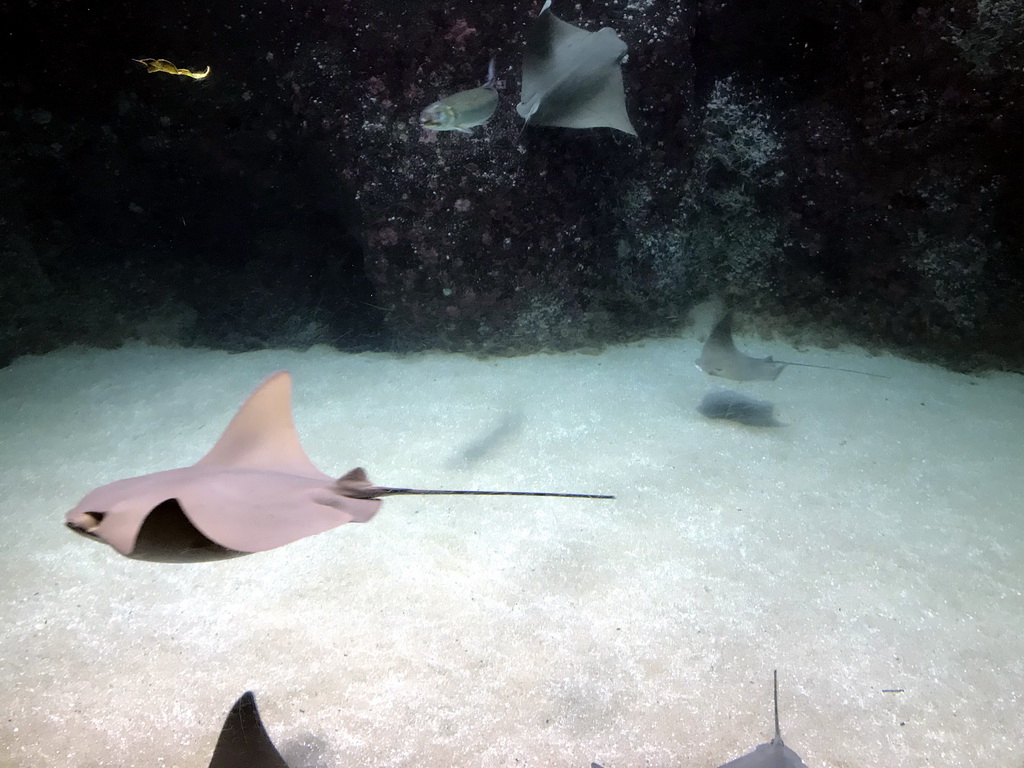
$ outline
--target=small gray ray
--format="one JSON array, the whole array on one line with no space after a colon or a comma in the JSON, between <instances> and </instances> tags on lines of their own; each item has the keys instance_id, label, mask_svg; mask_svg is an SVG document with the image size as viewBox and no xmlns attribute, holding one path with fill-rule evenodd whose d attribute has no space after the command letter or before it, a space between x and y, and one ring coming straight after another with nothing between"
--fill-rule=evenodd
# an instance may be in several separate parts
<instances>
[{"instance_id":1,"label":"small gray ray","mask_svg":"<svg viewBox=\"0 0 1024 768\"><path fill-rule=\"evenodd\" d=\"M732 321L733 313L729 310L716 324L704 345L696 363L697 367L709 375L730 379L735 381L776 380L785 367L792 366L831 370L879 378L891 378L886 375L838 367L775 360L770 356L762 359L745 355L736 348L732 334Z\"/></svg>"},{"instance_id":2,"label":"small gray ray","mask_svg":"<svg viewBox=\"0 0 1024 768\"><path fill-rule=\"evenodd\" d=\"M780 731L778 711L778 694L777 671L774 671L774 737L769 742L758 745L754 750L740 757L719 766L719 768L808 768L797 753L784 744Z\"/></svg>"},{"instance_id":3,"label":"small gray ray","mask_svg":"<svg viewBox=\"0 0 1024 768\"><path fill-rule=\"evenodd\" d=\"M234 704L225 721L220 734L208 768L289 768L268 736L261 719L252 692L247 690Z\"/></svg>"},{"instance_id":4,"label":"small gray ray","mask_svg":"<svg viewBox=\"0 0 1024 768\"><path fill-rule=\"evenodd\" d=\"M632 135L637 135L627 114L621 68L621 63L627 52L627 46L612 29L606 27L592 33L557 18L550 10L551 1L547 0L535 22L528 31L523 63L521 99L516 112L531 125L584 129L602 127L610 127Z\"/></svg>"},{"instance_id":5,"label":"small gray ray","mask_svg":"<svg viewBox=\"0 0 1024 768\"><path fill-rule=\"evenodd\" d=\"M732 314L729 310L715 325L703 347L700 355L696 361L696 366L707 374L737 381L776 380L787 363L775 362L770 356L763 359L752 357L741 353L734 344L732 333Z\"/></svg>"},{"instance_id":6,"label":"small gray ray","mask_svg":"<svg viewBox=\"0 0 1024 768\"><path fill-rule=\"evenodd\" d=\"M707 418L733 421L747 426L762 427L777 427L784 426L774 417L774 407L771 402L755 399L734 390L718 389L706 394L697 408L698 412Z\"/></svg>"}]
</instances>

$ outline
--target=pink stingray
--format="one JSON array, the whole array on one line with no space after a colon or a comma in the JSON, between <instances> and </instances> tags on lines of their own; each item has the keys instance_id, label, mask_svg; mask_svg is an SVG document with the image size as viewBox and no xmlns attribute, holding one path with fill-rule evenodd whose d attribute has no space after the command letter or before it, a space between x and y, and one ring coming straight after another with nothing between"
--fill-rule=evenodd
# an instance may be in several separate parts
<instances>
[{"instance_id":1,"label":"pink stingray","mask_svg":"<svg viewBox=\"0 0 1024 768\"><path fill-rule=\"evenodd\" d=\"M370 485L362 469L353 470L339 480L322 473L305 454L294 425L291 407L291 376L283 370L268 377L242 406L212 449L194 465L116 481L88 493L66 516L67 526L83 535L107 543L123 555L139 559L165 561L189 561L219 559L272 549L350 522L366 522L379 510L379 499L350 497L352 483Z\"/></svg>"}]
</instances>

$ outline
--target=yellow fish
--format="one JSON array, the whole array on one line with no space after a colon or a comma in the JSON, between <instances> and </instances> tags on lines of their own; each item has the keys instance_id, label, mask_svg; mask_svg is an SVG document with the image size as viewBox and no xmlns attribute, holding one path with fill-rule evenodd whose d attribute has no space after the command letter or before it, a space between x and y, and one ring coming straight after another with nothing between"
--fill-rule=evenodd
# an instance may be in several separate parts
<instances>
[{"instance_id":1,"label":"yellow fish","mask_svg":"<svg viewBox=\"0 0 1024 768\"><path fill-rule=\"evenodd\" d=\"M146 58L142 59L132 59L145 66L148 72L152 73L157 72L164 72L169 74L189 77L198 80L206 78L210 72L210 66L206 67L205 71L199 72L193 72L188 69L178 68L166 59L159 59Z\"/></svg>"}]
</instances>

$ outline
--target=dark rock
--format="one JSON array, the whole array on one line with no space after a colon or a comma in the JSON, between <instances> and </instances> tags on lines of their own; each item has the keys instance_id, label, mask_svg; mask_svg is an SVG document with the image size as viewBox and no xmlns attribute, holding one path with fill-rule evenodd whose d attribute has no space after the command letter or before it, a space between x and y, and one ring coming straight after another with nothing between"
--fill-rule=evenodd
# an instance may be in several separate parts
<instances>
[{"instance_id":1,"label":"dark rock","mask_svg":"<svg viewBox=\"0 0 1024 768\"><path fill-rule=\"evenodd\" d=\"M108 346L132 338L239 349L324 342L348 349L437 347L487 354L588 347L677 329L691 304L718 293L790 333L814 326L830 338L886 347L960 367L991 365L1024 370L1024 216L1024 137L1024 20L972 1L792 0L778 4L610 0L581 13L569 4L556 11L589 30L612 25L631 48L624 70L628 103L639 140L607 130L525 129L514 113L524 30L538 7L460 2L443 6L340 0L327 6L277 3L152 6L5 4L0 24L39 44L0 77L0 176L3 266L12 279L0 292L0 362L74 342ZM424 134L415 122L420 109L439 96L481 82L491 55L497 56L501 99L497 116L473 136ZM213 68L203 82L147 72L129 57L162 56L191 69Z\"/></svg>"}]
</instances>

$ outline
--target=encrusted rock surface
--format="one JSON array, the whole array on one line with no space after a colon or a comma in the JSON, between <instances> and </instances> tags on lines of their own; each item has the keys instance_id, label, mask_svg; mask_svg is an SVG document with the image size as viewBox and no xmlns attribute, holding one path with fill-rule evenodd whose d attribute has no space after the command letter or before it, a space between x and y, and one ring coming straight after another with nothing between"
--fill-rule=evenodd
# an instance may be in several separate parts
<instances>
[{"instance_id":1,"label":"encrusted rock surface","mask_svg":"<svg viewBox=\"0 0 1024 768\"><path fill-rule=\"evenodd\" d=\"M0 269L0 361L70 343L117 345L130 338L241 349L329 342L345 348L448 349L491 354L585 347L677 329L693 303L721 294L763 328L889 347L960 366L991 365L1024 370L1024 225L1019 214L1024 193L1024 6L1010 0L905 3L838 0L773 4L626 0L554 7L559 16L588 29L612 25L630 47L623 74L637 139L609 130L525 129L515 113L523 33L540 4L449 3L442 5L343 0L326 4L208 4L150 8L23 5L1 11L3 25L40 42L19 68L1 73ZM423 132L416 118L427 102L482 82L490 56L497 56L501 101L496 117L472 136ZM203 82L147 72L131 58L164 57L183 67L213 70Z\"/></svg>"}]
</instances>

